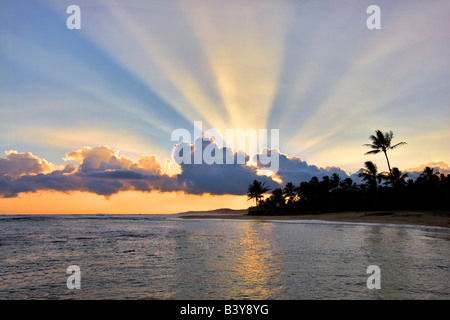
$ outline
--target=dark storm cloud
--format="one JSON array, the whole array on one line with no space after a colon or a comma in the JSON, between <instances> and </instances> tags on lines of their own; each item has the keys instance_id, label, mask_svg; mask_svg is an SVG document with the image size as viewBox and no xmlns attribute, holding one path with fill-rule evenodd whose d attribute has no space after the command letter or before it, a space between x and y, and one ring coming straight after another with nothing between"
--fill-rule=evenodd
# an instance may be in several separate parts
<instances>
[{"instance_id":1,"label":"dark storm cloud","mask_svg":"<svg viewBox=\"0 0 450 320\"><path fill-rule=\"evenodd\" d=\"M156 191L161 192L181 191L188 194L237 195L246 195L249 184L254 180L263 181L272 190L281 186L290 181L297 185L302 181L308 181L314 176L320 177L337 173L343 178L348 176L344 171L336 167L319 168L304 161L297 157L290 157L276 150L268 150L267 155L278 158L279 167L276 175L267 172L267 166L262 165L258 158L263 154L257 154L252 165L246 165L250 157L242 153L233 153L228 147L221 148L211 139L207 139L192 145L184 145L186 152L190 153L191 164L185 163L180 164L180 173L173 175L164 174L161 166L154 156L141 156L138 161L134 161L124 156L120 156L117 151L105 146L93 148L86 147L67 154L65 160L70 162L64 166L56 166L29 153L8 152L6 159L0 158L0 198L16 197L21 193L29 193L47 190L69 193L75 191L87 192L108 197L123 191L134 190L144 192ZM194 153L198 146L203 151L208 150L218 163L208 164L203 161L199 164L194 164Z\"/></svg>"}]
</instances>

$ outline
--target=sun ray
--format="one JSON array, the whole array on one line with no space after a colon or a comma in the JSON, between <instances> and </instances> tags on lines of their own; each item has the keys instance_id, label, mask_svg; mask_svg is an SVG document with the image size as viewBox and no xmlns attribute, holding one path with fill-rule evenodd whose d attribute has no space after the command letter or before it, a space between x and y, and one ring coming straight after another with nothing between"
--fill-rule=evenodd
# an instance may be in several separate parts
<instances>
[{"instance_id":1,"label":"sun ray","mask_svg":"<svg viewBox=\"0 0 450 320\"><path fill-rule=\"evenodd\" d=\"M226 115L221 110L208 84L208 75L200 69L195 69L199 64L191 65L186 58L187 55L194 60L200 57L194 56L198 51L194 42L190 43L186 40L170 41L171 37L178 36L177 32L182 32L191 40L189 31L174 29L170 24L173 18L165 20L160 17L154 20L151 10L143 10L130 6L108 6L103 14L108 17L115 30L96 28L89 36L93 37L95 42L108 52L122 65L138 77L150 88L155 91L181 114L191 121L200 120L206 121L214 127L225 127ZM112 37L103 37L107 33L116 35ZM161 33L165 33L167 37L161 36Z\"/></svg>"},{"instance_id":2,"label":"sun ray","mask_svg":"<svg viewBox=\"0 0 450 320\"><path fill-rule=\"evenodd\" d=\"M231 122L229 126L242 129L266 127L272 103L278 88L278 78L283 55L284 41L288 23L292 17L290 7L286 2L281 5L265 1L243 3L239 1L228 1L219 4L218 2L210 3L201 2L202 6L191 6L184 3L183 9L188 20L200 42L207 57L207 62L215 77L216 86Z\"/></svg>"}]
</instances>

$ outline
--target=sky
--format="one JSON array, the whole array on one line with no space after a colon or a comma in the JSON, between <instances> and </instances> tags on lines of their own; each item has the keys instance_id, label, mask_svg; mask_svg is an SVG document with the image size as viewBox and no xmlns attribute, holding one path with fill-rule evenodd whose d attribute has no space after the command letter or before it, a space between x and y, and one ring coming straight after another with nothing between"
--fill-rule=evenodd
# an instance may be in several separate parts
<instances>
[{"instance_id":1,"label":"sky","mask_svg":"<svg viewBox=\"0 0 450 320\"><path fill-rule=\"evenodd\" d=\"M24 1L2 0L0 4L0 213L164 213L222 208L248 208L246 189L254 179L265 181L274 188L290 181L296 182L332 173L354 177L365 161L372 160L382 172L388 169L383 155L364 155L370 135L377 130L394 132L394 143L404 141L408 144L389 153L391 165L405 171L421 171L427 165L437 167L441 173L450 173L450 71L450 4L447 0L425 1L384 1L216 0L145 1L55 0ZM195 148L194 124L201 120L203 130L211 128L223 133L228 129L279 129L279 143L274 147L269 141L265 146L279 157L279 171L262 173L260 165L231 164L176 164L171 157L174 144L172 133L180 127L193 133L186 147L193 152ZM381 29L369 30L366 25L368 7L374 4L381 8ZM80 7L80 29L69 29L67 8L74 4ZM216 141L204 141L200 148L216 145Z\"/></svg>"}]
</instances>

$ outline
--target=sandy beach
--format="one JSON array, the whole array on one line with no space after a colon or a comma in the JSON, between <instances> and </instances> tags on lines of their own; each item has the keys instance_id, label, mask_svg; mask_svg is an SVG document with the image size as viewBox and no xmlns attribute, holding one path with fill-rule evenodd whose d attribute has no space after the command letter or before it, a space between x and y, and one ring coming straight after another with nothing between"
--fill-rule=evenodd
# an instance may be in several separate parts
<instances>
[{"instance_id":1,"label":"sandy beach","mask_svg":"<svg viewBox=\"0 0 450 320\"><path fill-rule=\"evenodd\" d=\"M351 222L374 223L392 224L415 225L442 227L450 229L450 214L430 212L398 211L388 212L351 212L329 213L309 215L262 216L246 215L242 210L235 213L224 213L220 214L214 213L193 213L186 215L181 215L181 218L190 219L231 219L254 220L315 220L328 221Z\"/></svg>"}]
</instances>

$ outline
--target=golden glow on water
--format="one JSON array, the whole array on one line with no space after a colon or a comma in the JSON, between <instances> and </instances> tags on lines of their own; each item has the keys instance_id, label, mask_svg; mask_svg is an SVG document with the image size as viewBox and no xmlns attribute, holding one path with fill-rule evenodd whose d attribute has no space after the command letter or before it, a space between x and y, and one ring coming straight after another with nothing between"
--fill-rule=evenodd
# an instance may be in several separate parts
<instances>
[{"instance_id":1,"label":"golden glow on water","mask_svg":"<svg viewBox=\"0 0 450 320\"><path fill-rule=\"evenodd\" d=\"M272 225L270 224L258 222L244 223L239 225L240 236L234 244L232 250L236 257L236 261L233 265L233 272L239 280L238 286L236 288L240 298L246 298L254 297L269 298L275 294L280 288L273 288L272 284L278 282L280 264L278 263L274 253L273 242L271 241Z\"/></svg>"}]
</instances>

